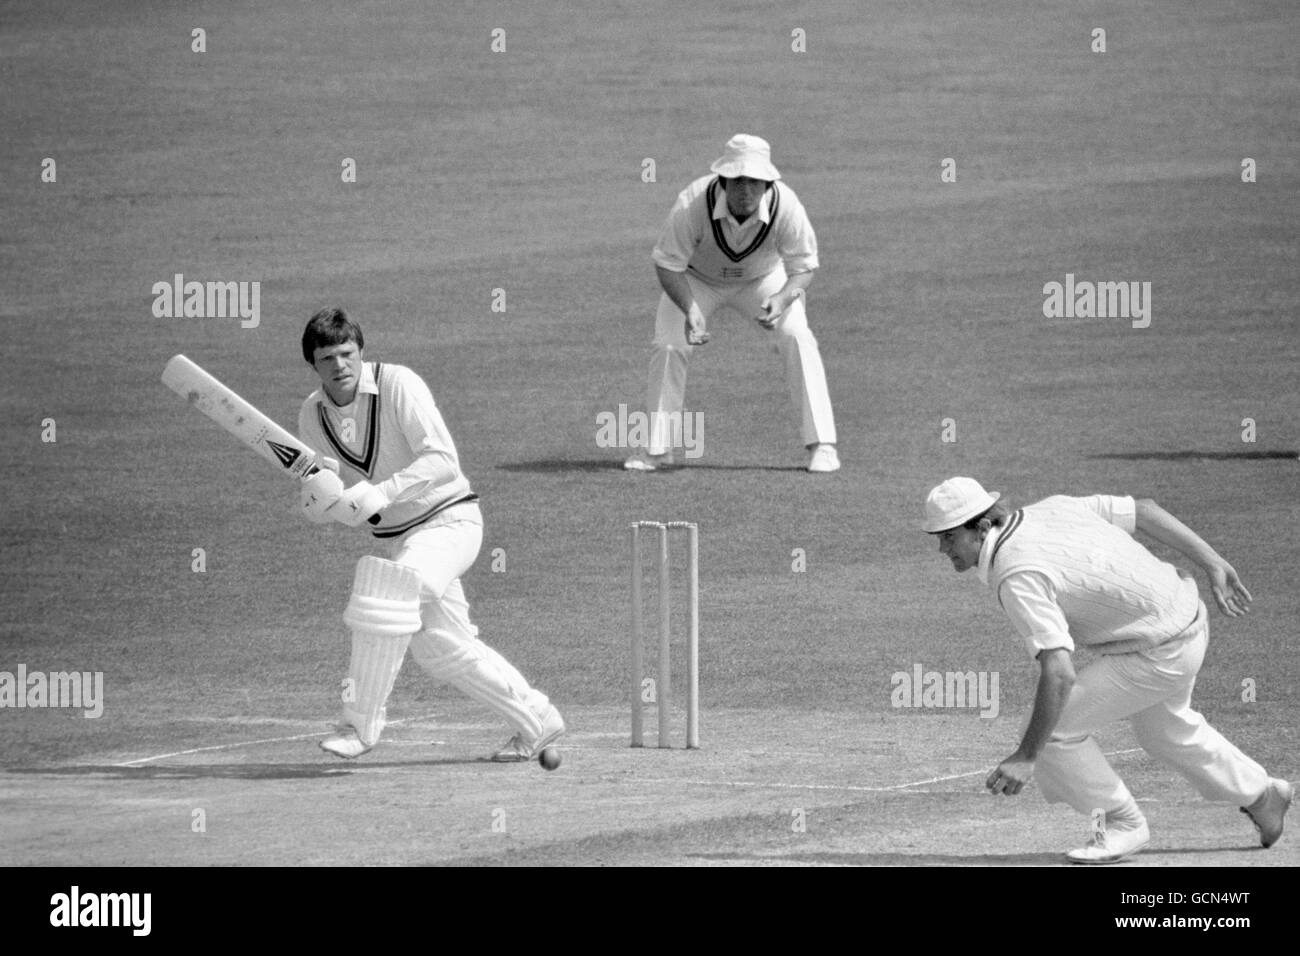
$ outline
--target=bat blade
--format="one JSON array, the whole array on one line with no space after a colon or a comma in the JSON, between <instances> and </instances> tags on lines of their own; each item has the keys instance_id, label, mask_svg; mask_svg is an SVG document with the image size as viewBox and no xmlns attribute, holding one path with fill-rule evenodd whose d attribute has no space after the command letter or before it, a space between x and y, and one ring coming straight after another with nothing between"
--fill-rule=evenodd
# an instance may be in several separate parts
<instances>
[{"instance_id":1,"label":"bat blade","mask_svg":"<svg viewBox=\"0 0 1300 956\"><path fill-rule=\"evenodd\" d=\"M161 378L165 385L285 475L299 480L317 472L317 453L184 355L176 355L167 362Z\"/></svg>"}]
</instances>

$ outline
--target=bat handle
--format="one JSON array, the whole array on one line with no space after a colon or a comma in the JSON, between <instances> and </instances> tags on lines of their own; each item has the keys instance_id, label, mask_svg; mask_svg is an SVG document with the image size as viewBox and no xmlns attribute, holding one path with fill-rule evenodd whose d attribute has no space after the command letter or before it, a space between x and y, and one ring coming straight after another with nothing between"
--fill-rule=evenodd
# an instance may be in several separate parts
<instances>
[{"instance_id":1,"label":"bat handle","mask_svg":"<svg viewBox=\"0 0 1300 956\"><path fill-rule=\"evenodd\" d=\"M339 461L325 456L320 456L311 463L301 476L304 480L323 470L331 471L336 474L339 474Z\"/></svg>"}]
</instances>

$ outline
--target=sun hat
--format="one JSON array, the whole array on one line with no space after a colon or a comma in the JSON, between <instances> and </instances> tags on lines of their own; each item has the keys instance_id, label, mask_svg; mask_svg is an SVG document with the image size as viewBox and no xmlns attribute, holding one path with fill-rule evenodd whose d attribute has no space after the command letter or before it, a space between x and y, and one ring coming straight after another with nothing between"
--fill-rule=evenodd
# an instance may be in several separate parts
<instances>
[{"instance_id":1,"label":"sun hat","mask_svg":"<svg viewBox=\"0 0 1300 956\"><path fill-rule=\"evenodd\" d=\"M960 476L948 479L931 490L925 502L925 521L921 529L927 533L939 533L959 526L988 510L1001 496L999 492L988 493L975 479Z\"/></svg>"},{"instance_id":2,"label":"sun hat","mask_svg":"<svg viewBox=\"0 0 1300 956\"><path fill-rule=\"evenodd\" d=\"M781 174L771 162L769 142L759 137L746 134L737 134L726 143L724 155L711 165L711 171L727 179L743 176L758 180L773 181L781 179Z\"/></svg>"}]
</instances>

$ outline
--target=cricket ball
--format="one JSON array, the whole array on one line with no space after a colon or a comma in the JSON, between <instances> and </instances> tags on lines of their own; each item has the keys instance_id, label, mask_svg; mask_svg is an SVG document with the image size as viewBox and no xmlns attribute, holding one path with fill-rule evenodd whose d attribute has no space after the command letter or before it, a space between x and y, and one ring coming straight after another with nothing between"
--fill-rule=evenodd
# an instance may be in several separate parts
<instances>
[{"instance_id":1,"label":"cricket ball","mask_svg":"<svg viewBox=\"0 0 1300 956\"><path fill-rule=\"evenodd\" d=\"M549 771L557 769L561 763L561 756L559 752L556 748L548 746L542 750L538 756L538 761L543 768Z\"/></svg>"}]
</instances>

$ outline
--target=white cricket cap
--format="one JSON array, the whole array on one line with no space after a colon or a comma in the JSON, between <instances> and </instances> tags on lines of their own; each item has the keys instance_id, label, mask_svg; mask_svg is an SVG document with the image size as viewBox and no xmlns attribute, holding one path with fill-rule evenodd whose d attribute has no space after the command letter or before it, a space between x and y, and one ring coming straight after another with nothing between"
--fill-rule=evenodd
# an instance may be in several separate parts
<instances>
[{"instance_id":1,"label":"white cricket cap","mask_svg":"<svg viewBox=\"0 0 1300 956\"><path fill-rule=\"evenodd\" d=\"M758 180L773 181L781 179L781 175L770 159L770 144L765 140L756 136L745 134L737 134L726 143L724 155L711 165L711 171L727 179L743 176Z\"/></svg>"},{"instance_id":2,"label":"white cricket cap","mask_svg":"<svg viewBox=\"0 0 1300 956\"><path fill-rule=\"evenodd\" d=\"M965 477L952 477L931 490L925 502L925 521L921 529L927 533L939 533L959 526L988 510L1001 496L999 492L988 493L975 479Z\"/></svg>"}]
</instances>

